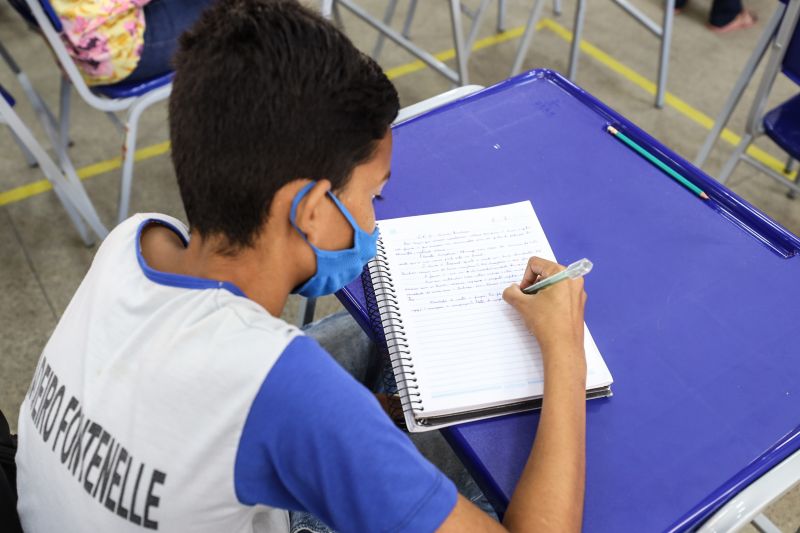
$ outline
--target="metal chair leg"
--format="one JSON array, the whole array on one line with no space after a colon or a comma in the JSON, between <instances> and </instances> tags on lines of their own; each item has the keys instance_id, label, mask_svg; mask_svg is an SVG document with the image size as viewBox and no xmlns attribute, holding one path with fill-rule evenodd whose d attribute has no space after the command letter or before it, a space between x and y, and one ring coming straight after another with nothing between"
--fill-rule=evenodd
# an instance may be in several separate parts
<instances>
[{"instance_id":1,"label":"metal chair leg","mask_svg":"<svg viewBox=\"0 0 800 533\"><path fill-rule=\"evenodd\" d=\"M792 156L788 156L784 169L784 174L790 175L794 172L797 166L797 162ZM792 200L796 198L796 190L793 188L789 188L786 194L787 198L792 199ZM795 182L797 183L797 179Z\"/></svg>"},{"instance_id":2,"label":"metal chair leg","mask_svg":"<svg viewBox=\"0 0 800 533\"><path fill-rule=\"evenodd\" d=\"M168 97L172 87L168 85L152 91L143 96L135 103L131 107L128 114L127 127L123 149L123 159L119 206L117 219L118 223L124 221L128 216L134 164L138 125L139 119L143 111L155 102L163 100Z\"/></svg>"},{"instance_id":3,"label":"metal chair leg","mask_svg":"<svg viewBox=\"0 0 800 533\"><path fill-rule=\"evenodd\" d=\"M451 0L450 3L452 33L455 47L458 78L458 84L462 86L469 84L467 64L468 54L465 48L465 43L464 36L461 13L461 5L460 0Z\"/></svg>"},{"instance_id":4,"label":"metal chair leg","mask_svg":"<svg viewBox=\"0 0 800 533\"><path fill-rule=\"evenodd\" d=\"M398 0L389 0L384 16L383 21L387 26L390 26L394 17ZM386 38L383 33L379 33L373 49L372 56L376 61L381 54Z\"/></svg>"},{"instance_id":5,"label":"metal chair leg","mask_svg":"<svg viewBox=\"0 0 800 533\"><path fill-rule=\"evenodd\" d=\"M59 97L59 136L58 140L59 144L56 148L59 154L59 159L63 159L69 146L69 130L70 116L71 94L71 83L69 79L66 75L62 75Z\"/></svg>"},{"instance_id":6,"label":"metal chair leg","mask_svg":"<svg viewBox=\"0 0 800 533\"><path fill-rule=\"evenodd\" d=\"M409 6L408 10L401 34L407 39L411 39L411 32L410 34L411 26L416 11L418 0L411 0Z\"/></svg>"},{"instance_id":7,"label":"metal chair leg","mask_svg":"<svg viewBox=\"0 0 800 533\"><path fill-rule=\"evenodd\" d=\"M586 4L586 0L578 0L576 9L573 33L570 51L568 70L568 79L574 82L575 80L579 58L580 43L584 24Z\"/></svg>"},{"instance_id":8,"label":"metal chair leg","mask_svg":"<svg viewBox=\"0 0 800 533\"><path fill-rule=\"evenodd\" d=\"M127 129L126 125L119 118L116 113L109 111L104 113L109 120L117 129L123 136L126 133Z\"/></svg>"},{"instance_id":9,"label":"metal chair leg","mask_svg":"<svg viewBox=\"0 0 800 533\"><path fill-rule=\"evenodd\" d=\"M555 16L560 16L562 13L562 1L560 0L553 0L553 11Z\"/></svg>"},{"instance_id":10,"label":"metal chair leg","mask_svg":"<svg viewBox=\"0 0 800 533\"><path fill-rule=\"evenodd\" d=\"M46 130L49 136L55 135L57 122L52 112L38 93L33 87L28 77L17 64L9 52L0 44L0 56L15 75L17 79L28 99L32 108Z\"/></svg>"},{"instance_id":11,"label":"metal chair leg","mask_svg":"<svg viewBox=\"0 0 800 533\"><path fill-rule=\"evenodd\" d=\"M472 24L470 30L465 46L465 52L467 56L471 55L472 49L477 38L477 36L481 26L489 4L493 0L482 0L472 20Z\"/></svg>"},{"instance_id":12,"label":"metal chair leg","mask_svg":"<svg viewBox=\"0 0 800 533\"><path fill-rule=\"evenodd\" d=\"M35 168L38 164L36 159L27 147L12 129L9 128L9 133L11 134L13 141L17 144L25 159L27 164L31 168Z\"/></svg>"},{"instance_id":13,"label":"metal chair leg","mask_svg":"<svg viewBox=\"0 0 800 533\"><path fill-rule=\"evenodd\" d=\"M99 238L105 238L107 231L100 221L94 208L73 171L72 176L64 174L47 154L27 127L4 100L0 98L0 116L4 117L11 129L37 160L43 173L53 187L55 193L83 241L87 246L93 244L94 238L89 232L86 223L87 221Z\"/></svg>"},{"instance_id":14,"label":"metal chair leg","mask_svg":"<svg viewBox=\"0 0 800 533\"><path fill-rule=\"evenodd\" d=\"M129 116L128 125L128 130L126 134L122 149L122 174L120 184L120 196L118 210L117 223L121 223L128 217L130 205L130 198L132 183L137 130L138 126L138 114L134 119L133 110L137 108L134 106Z\"/></svg>"},{"instance_id":15,"label":"metal chair leg","mask_svg":"<svg viewBox=\"0 0 800 533\"><path fill-rule=\"evenodd\" d=\"M670 50L675 6L675 0L666 0L664 4L664 14L662 27L659 65L658 82L655 105L658 109L663 108L665 98L669 61Z\"/></svg>"},{"instance_id":16,"label":"metal chair leg","mask_svg":"<svg viewBox=\"0 0 800 533\"><path fill-rule=\"evenodd\" d=\"M756 529L761 533L781 533L781 530L771 521L763 513L759 513L752 521L751 523L755 529Z\"/></svg>"},{"instance_id":17,"label":"metal chair leg","mask_svg":"<svg viewBox=\"0 0 800 533\"><path fill-rule=\"evenodd\" d=\"M333 22L339 29L343 30L344 28L340 10L337 2L334 2L332 8Z\"/></svg>"},{"instance_id":18,"label":"metal chair leg","mask_svg":"<svg viewBox=\"0 0 800 533\"><path fill-rule=\"evenodd\" d=\"M753 135L748 133L742 137L734 152L728 160L718 176L718 181L723 184L725 184L729 178L742 156L753 140Z\"/></svg>"},{"instance_id":19,"label":"metal chair leg","mask_svg":"<svg viewBox=\"0 0 800 533\"><path fill-rule=\"evenodd\" d=\"M791 155L787 157L787 160L784 167L784 173L789 174L790 174L794 171L797 162Z\"/></svg>"},{"instance_id":20,"label":"metal chair leg","mask_svg":"<svg viewBox=\"0 0 800 533\"><path fill-rule=\"evenodd\" d=\"M302 319L301 326L307 325L313 322L315 313L316 303L316 298L305 298L300 305L299 311L300 311L299 315Z\"/></svg>"},{"instance_id":21,"label":"metal chair leg","mask_svg":"<svg viewBox=\"0 0 800 533\"><path fill-rule=\"evenodd\" d=\"M772 51L769 57L761 80L756 92L746 125L746 132L753 134L761 131L763 118L769 94L781 67L784 56L800 17L800 2L795 1L788 4L783 20L771 47Z\"/></svg>"},{"instance_id":22,"label":"metal chair leg","mask_svg":"<svg viewBox=\"0 0 800 533\"><path fill-rule=\"evenodd\" d=\"M543 8L544 0L536 0L528 18L525 30L514 60L511 71L512 77L521 71L524 60L532 40Z\"/></svg>"},{"instance_id":23,"label":"metal chair leg","mask_svg":"<svg viewBox=\"0 0 800 533\"><path fill-rule=\"evenodd\" d=\"M331 19L332 15L334 0L321 0L320 9L322 16L327 19Z\"/></svg>"},{"instance_id":24,"label":"metal chair leg","mask_svg":"<svg viewBox=\"0 0 800 533\"><path fill-rule=\"evenodd\" d=\"M498 8L496 29L498 33L503 33L506 29L505 23L506 15L506 0L498 0Z\"/></svg>"},{"instance_id":25,"label":"metal chair leg","mask_svg":"<svg viewBox=\"0 0 800 533\"><path fill-rule=\"evenodd\" d=\"M78 234L85 246L90 247L94 244L95 240L93 235L89 233L87 226L80 216L77 210L60 184L50 179L50 181L53 186L53 190L66 212Z\"/></svg>"},{"instance_id":26,"label":"metal chair leg","mask_svg":"<svg viewBox=\"0 0 800 533\"><path fill-rule=\"evenodd\" d=\"M108 234L108 231L100 219L88 195L80 182L80 179L70 161L66 168L62 168L66 180L72 187L72 198L83 218L101 240ZM88 245L92 244L87 242Z\"/></svg>"},{"instance_id":27,"label":"metal chair leg","mask_svg":"<svg viewBox=\"0 0 800 533\"><path fill-rule=\"evenodd\" d=\"M768 48L781 21L785 8L785 4L779 3L761 35L752 53L723 107L715 119L714 125L705 140L694 162L695 166L700 167L704 164L724 128L727 124L732 114Z\"/></svg>"}]
</instances>

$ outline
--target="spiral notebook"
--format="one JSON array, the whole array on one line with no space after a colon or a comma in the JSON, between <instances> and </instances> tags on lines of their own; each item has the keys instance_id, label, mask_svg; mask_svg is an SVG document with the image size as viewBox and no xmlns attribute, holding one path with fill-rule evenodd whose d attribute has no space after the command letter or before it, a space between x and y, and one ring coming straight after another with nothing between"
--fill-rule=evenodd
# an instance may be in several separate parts
<instances>
[{"instance_id":1,"label":"spiral notebook","mask_svg":"<svg viewBox=\"0 0 800 533\"><path fill-rule=\"evenodd\" d=\"M369 263L362 276L370 318L376 331L383 332L383 348L389 359L408 431L416 432L438 429L446 426L540 407L543 390L543 373L541 351L535 338L529 334L520 317L500 296L509 284L520 280L528 259L533 255L556 260L531 204L527 201L495 207L384 220L377 222L380 232L377 257ZM587 328L585 329L585 348L587 363L587 398L611 396L612 377Z\"/></svg>"}]
</instances>

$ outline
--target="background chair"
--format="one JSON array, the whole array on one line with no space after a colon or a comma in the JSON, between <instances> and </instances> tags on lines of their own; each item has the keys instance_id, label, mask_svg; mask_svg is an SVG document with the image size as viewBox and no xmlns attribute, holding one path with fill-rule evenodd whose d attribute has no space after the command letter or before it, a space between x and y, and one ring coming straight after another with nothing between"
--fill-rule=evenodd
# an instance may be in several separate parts
<instances>
[{"instance_id":1,"label":"background chair","mask_svg":"<svg viewBox=\"0 0 800 533\"><path fill-rule=\"evenodd\" d=\"M762 512L765 507L796 485L800 476L800 452L796 452L752 483L739 493L711 517L698 529L698 533L709 533L738 531L748 523L752 524L757 530L763 533L782 533Z\"/></svg>"},{"instance_id":2,"label":"background chair","mask_svg":"<svg viewBox=\"0 0 800 533\"><path fill-rule=\"evenodd\" d=\"M489 6L495 0L482 0L474 11L469 9L462 3L461 8L462 13L472 21L470 31L465 43L465 52L468 58L477 39L477 35ZM416 11L418 0L409 0L409 6L403 26L402 35L411 40L410 31ZM506 0L497 0L497 13L496 30L499 34L505 30ZM385 24L391 25L396 11L398 0L389 0L383 19ZM377 59L385 41L385 36L380 34L372 53L373 57ZM553 5L554 12L557 16L561 14L561 0L553 0Z\"/></svg>"},{"instance_id":3,"label":"background chair","mask_svg":"<svg viewBox=\"0 0 800 533\"><path fill-rule=\"evenodd\" d=\"M26 74L18 65L10 53L0 41L0 56L15 76L31 104L38 117L52 125L56 123L50 111L40 96L35 90ZM21 149L28 165L32 167L38 164L35 158L20 141L12 131L12 137ZM11 97L6 92L8 102Z\"/></svg>"},{"instance_id":4,"label":"background chair","mask_svg":"<svg viewBox=\"0 0 800 533\"><path fill-rule=\"evenodd\" d=\"M425 63L437 72L457 85L468 85L467 58L468 54L463 33L461 17L461 4L459 0L448 0L450 9L451 25L455 51L457 68L454 70L438 59L434 55L413 43L410 39L393 29L389 24L393 15L396 4L396 0L391 0L386 13L392 13L387 24L385 15L383 20L373 16L353 0L322 0L320 5L323 16L334 19L341 25L341 19L338 14L338 8L343 7L360 19Z\"/></svg>"},{"instance_id":5,"label":"background chair","mask_svg":"<svg viewBox=\"0 0 800 533\"><path fill-rule=\"evenodd\" d=\"M695 166L702 167L740 100L756 69L760 63L770 45L776 37L776 33L786 10L786 1L782 0L776 8L771 18L767 21L764 29L753 51L744 68L716 119L714 125L705 140L694 162Z\"/></svg>"},{"instance_id":6,"label":"background chair","mask_svg":"<svg viewBox=\"0 0 800 533\"><path fill-rule=\"evenodd\" d=\"M471 20L471 27L463 47L467 63L489 7L494 0L481 0L475 11L469 10L462 2L461 7L462 14ZM540 15L544 0L536 0L529 19L520 49L527 51L530 45ZM409 6L403 26L402 35L411 40L410 31L416 11L418 0L409 0ZM497 0L497 13L496 30L499 34L505 30L506 0ZM383 22L387 25L391 25L396 11L398 0L389 0L384 16ZM372 56L377 59L381 52L385 41L385 36L380 34L373 50ZM514 74L518 73L521 68L521 64L524 58L524 52L518 51L513 68ZM553 0L553 9L556 16L561 15L561 0Z\"/></svg>"},{"instance_id":7,"label":"background chair","mask_svg":"<svg viewBox=\"0 0 800 533\"><path fill-rule=\"evenodd\" d=\"M85 244L90 245L94 242L93 235L89 232L89 228L102 240L108 232L100 220L91 202L74 170L70 167L67 171L62 172L36 140L30 130L13 110L14 101L10 94L0 87L0 120L6 123L20 143L33 158L52 185L55 192L72 222Z\"/></svg>"},{"instance_id":8,"label":"background chair","mask_svg":"<svg viewBox=\"0 0 800 533\"><path fill-rule=\"evenodd\" d=\"M793 82L800 84L800 39L796 35L797 24L800 17L800 0L790 0L782 14L782 19L772 42L770 55L748 115L745 132L741 140L719 174L718 181L725 183L739 162L744 161L789 188L790 193L795 194L800 191L800 186L783 175L747 154L746 150L755 139L764 133L790 156L787 166L791 166L791 161L800 158L800 95L794 97L765 113L766 103L777 76L781 70ZM712 131L705 143L698 160L702 162L722 129L746 83L736 86ZM758 54L758 48L751 58L751 62ZM745 74L751 66L749 62L745 69ZM770 30L769 25L765 34Z\"/></svg>"},{"instance_id":9,"label":"background chair","mask_svg":"<svg viewBox=\"0 0 800 533\"><path fill-rule=\"evenodd\" d=\"M53 51L64 73L61 84L58 129L60 141L56 147L61 163L66 159L66 150L68 143L69 115L71 90L73 86L79 95L89 106L105 113L125 137L122 149L122 171L117 222L121 221L128 217L138 122L143 111L155 103L166 99L171 92L172 72L148 80L132 83L123 82L111 85L89 87L83 79L76 65L68 53L61 39L62 26L60 21L47 0L24 0L24 4L17 0L13 4L29 22L35 22ZM120 120L115 113L126 110L127 115L124 121Z\"/></svg>"},{"instance_id":10,"label":"background chair","mask_svg":"<svg viewBox=\"0 0 800 533\"><path fill-rule=\"evenodd\" d=\"M664 8L663 20L661 26L646 15L634 5L627 0L611 0L648 30L660 39L660 50L657 89L655 105L658 109L663 107L666 90L671 40L675 6L675 0L663 0ZM575 80L579 58L580 44L583 30L586 8L586 0L578 0L576 9L567 76L571 81ZM515 75L521 72L523 62L540 17L543 0L536 0L533 7L522 39L515 58L511 74Z\"/></svg>"},{"instance_id":11,"label":"background chair","mask_svg":"<svg viewBox=\"0 0 800 533\"><path fill-rule=\"evenodd\" d=\"M38 164L33 154L29 151L27 147L11 128L9 126L9 133L22 152L29 167L34 167ZM15 103L11 96L0 88L0 95L13 107ZM5 122L3 119L1 122Z\"/></svg>"}]
</instances>

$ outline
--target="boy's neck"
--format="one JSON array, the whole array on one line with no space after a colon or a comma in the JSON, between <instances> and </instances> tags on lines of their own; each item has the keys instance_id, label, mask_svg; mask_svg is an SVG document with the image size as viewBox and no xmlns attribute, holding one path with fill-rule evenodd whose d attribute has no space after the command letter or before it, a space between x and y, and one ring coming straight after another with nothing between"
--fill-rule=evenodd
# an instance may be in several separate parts
<instances>
[{"instance_id":1,"label":"boy's neck","mask_svg":"<svg viewBox=\"0 0 800 533\"><path fill-rule=\"evenodd\" d=\"M219 246L213 239L208 240L197 234L193 234L186 248L174 231L159 225L151 225L143 231L141 238L142 253L148 264L153 268L160 271L232 283L245 293L248 298L262 306L272 315L277 317L281 315L289 294L296 285L291 267L287 262L287 254L276 253L280 248L279 243L267 249L263 247L242 250L234 256L218 254Z\"/></svg>"}]
</instances>

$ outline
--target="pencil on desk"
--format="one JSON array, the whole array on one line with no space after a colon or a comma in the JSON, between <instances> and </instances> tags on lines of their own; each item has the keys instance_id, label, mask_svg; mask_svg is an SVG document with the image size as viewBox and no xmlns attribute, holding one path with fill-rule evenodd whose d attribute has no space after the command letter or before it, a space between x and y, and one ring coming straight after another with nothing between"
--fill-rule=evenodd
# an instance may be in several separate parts
<instances>
[{"instance_id":1,"label":"pencil on desk","mask_svg":"<svg viewBox=\"0 0 800 533\"><path fill-rule=\"evenodd\" d=\"M698 187L682 176L624 134L612 126L608 124L607 131L654 164L673 178L704 200L709 199L708 195Z\"/></svg>"}]
</instances>

